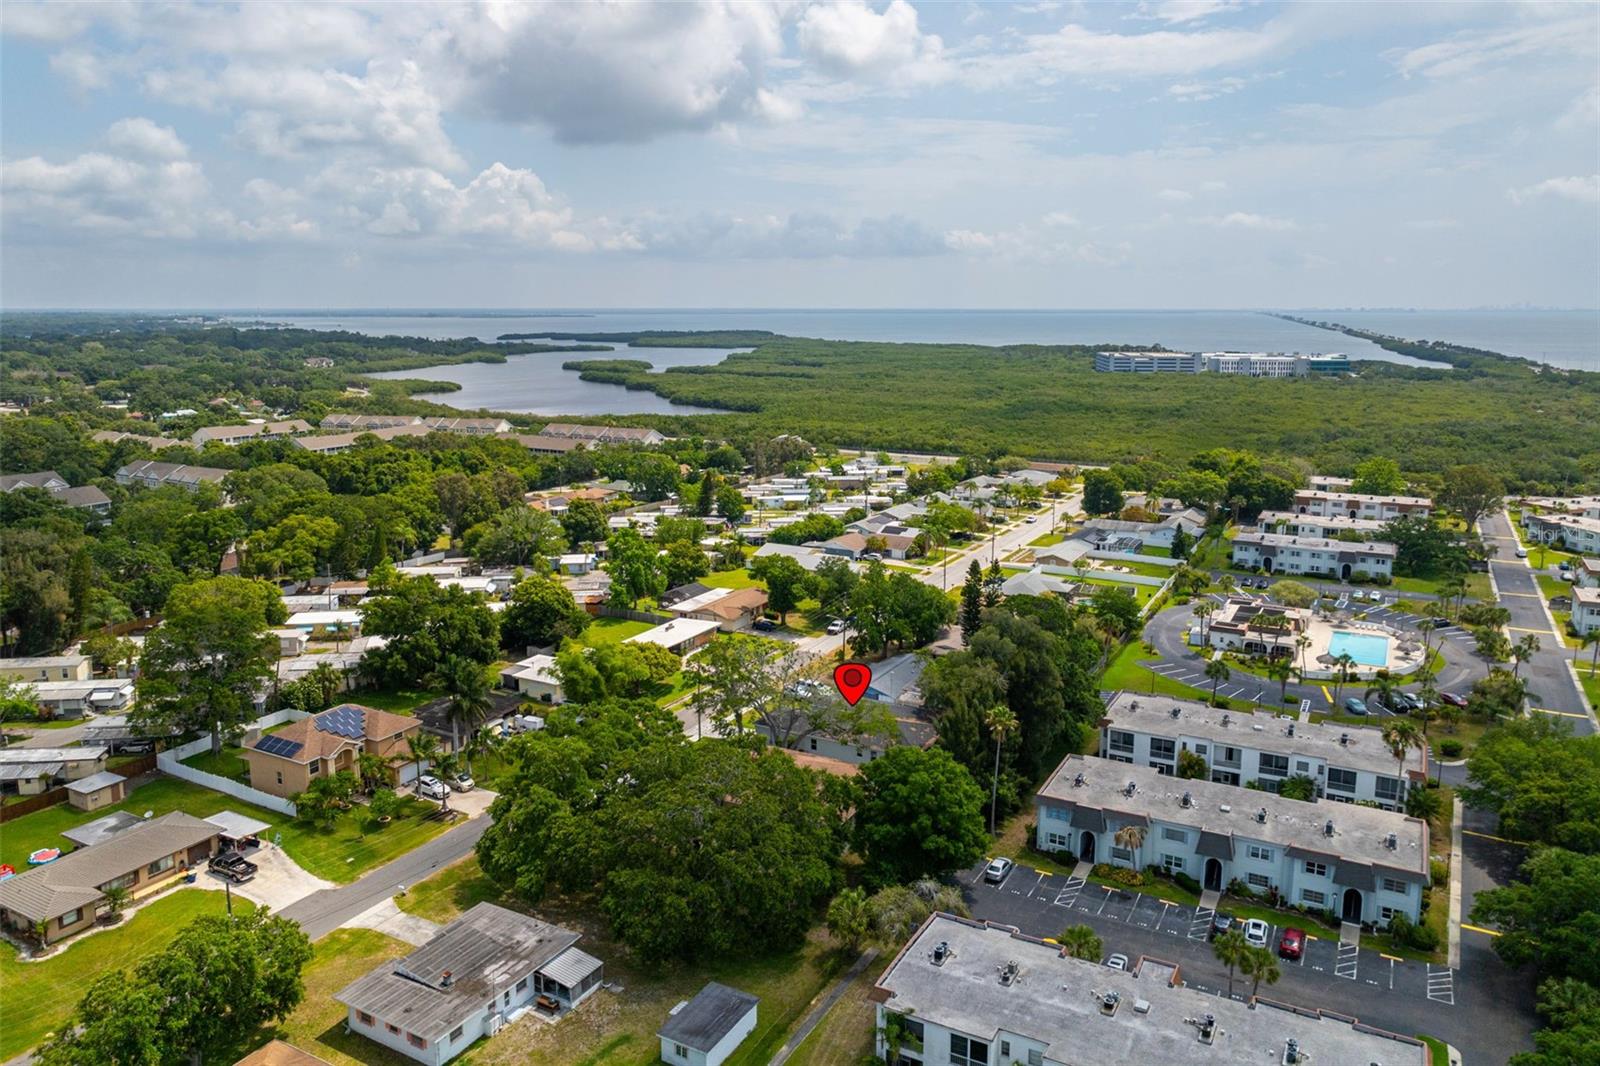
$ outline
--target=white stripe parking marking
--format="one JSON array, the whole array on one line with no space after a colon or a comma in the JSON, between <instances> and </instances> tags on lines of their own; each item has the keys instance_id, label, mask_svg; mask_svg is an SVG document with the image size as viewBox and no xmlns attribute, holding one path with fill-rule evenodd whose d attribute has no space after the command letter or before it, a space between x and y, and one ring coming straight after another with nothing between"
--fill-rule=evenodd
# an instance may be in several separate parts
<instances>
[{"instance_id":1,"label":"white stripe parking marking","mask_svg":"<svg viewBox=\"0 0 1600 1066\"><path fill-rule=\"evenodd\" d=\"M1453 978L1455 972L1448 968L1435 970L1431 964L1427 964L1427 999L1443 1003L1454 1006Z\"/></svg>"},{"instance_id":2,"label":"white stripe parking marking","mask_svg":"<svg viewBox=\"0 0 1600 1066\"><path fill-rule=\"evenodd\" d=\"M1188 938L1192 940L1204 940L1208 938L1212 921L1215 913L1213 909L1197 907L1191 920Z\"/></svg>"},{"instance_id":3,"label":"white stripe parking marking","mask_svg":"<svg viewBox=\"0 0 1600 1066\"><path fill-rule=\"evenodd\" d=\"M1069 877L1066 882L1053 901L1054 905L1070 907L1086 883L1084 879Z\"/></svg>"}]
</instances>

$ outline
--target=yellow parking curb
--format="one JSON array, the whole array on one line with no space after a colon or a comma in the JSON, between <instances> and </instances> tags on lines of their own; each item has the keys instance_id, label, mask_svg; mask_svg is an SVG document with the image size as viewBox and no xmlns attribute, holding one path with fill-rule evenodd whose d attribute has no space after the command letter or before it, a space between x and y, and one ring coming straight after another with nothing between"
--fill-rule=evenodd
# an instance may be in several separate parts
<instances>
[{"instance_id":1,"label":"yellow parking curb","mask_svg":"<svg viewBox=\"0 0 1600 1066\"><path fill-rule=\"evenodd\" d=\"M1480 927L1473 925L1462 923L1460 929L1467 930L1495 937L1499 937L1503 934L1498 931Z\"/></svg>"},{"instance_id":2,"label":"yellow parking curb","mask_svg":"<svg viewBox=\"0 0 1600 1066\"><path fill-rule=\"evenodd\" d=\"M1034 868L1034 872L1035 872L1042 876L1050 876L1050 872L1038 868Z\"/></svg>"},{"instance_id":3,"label":"yellow parking curb","mask_svg":"<svg viewBox=\"0 0 1600 1066\"><path fill-rule=\"evenodd\" d=\"M1405 961L1398 957L1388 955L1380 952L1380 957L1392 961L1396 962Z\"/></svg>"}]
</instances>

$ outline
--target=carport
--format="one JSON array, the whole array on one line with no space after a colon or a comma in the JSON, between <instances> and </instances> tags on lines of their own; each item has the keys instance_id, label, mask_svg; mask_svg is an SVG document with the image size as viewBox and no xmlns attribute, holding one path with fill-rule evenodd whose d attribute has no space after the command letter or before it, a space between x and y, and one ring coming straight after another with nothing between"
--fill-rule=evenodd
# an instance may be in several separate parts
<instances>
[{"instance_id":1,"label":"carport","mask_svg":"<svg viewBox=\"0 0 1600 1066\"><path fill-rule=\"evenodd\" d=\"M225 810L209 816L203 820L218 827L222 834L224 848L238 848L248 838L257 838L271 827L269 823L248 817L230 810Z\"/></svg>"}]
</instances>

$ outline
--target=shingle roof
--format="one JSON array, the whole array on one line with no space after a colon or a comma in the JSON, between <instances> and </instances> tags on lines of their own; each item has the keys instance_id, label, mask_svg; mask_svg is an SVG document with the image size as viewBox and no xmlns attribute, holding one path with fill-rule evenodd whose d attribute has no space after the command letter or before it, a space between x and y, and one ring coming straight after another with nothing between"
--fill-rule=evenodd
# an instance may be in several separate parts
<instances>
[{"instance_id":1,"label":"shingle roof","mask_svg":"<svg viewBox=\"0 0 1600 1066\"><path fill-rule=\"evenodd\" d=\"M759 1001L755 996L716 982L710 982L692 999L670 1016L657 1035L662 1038L702 1052L708 1052L733 1030L749 1011L756 1008Z\"/></svg>"},{"instance_id":2,"label":"shingle roof","mask_svg":"<svg viewBox=\"0 0 1600 1066\"><path fill-rule=\"evenodd\" d=\"M364 740L382 740L402 733L421 725L418 719L355 704L340 704L311 717L293 723L275 733L263 735L251 746L254 750L300 763L333 755L346 745L360 743ZM353 735L355 731L341 723L352 723L358 726L361 736ZM287 745L299 745L298 750L289 751Z\"/></svg>"}]
</instances>

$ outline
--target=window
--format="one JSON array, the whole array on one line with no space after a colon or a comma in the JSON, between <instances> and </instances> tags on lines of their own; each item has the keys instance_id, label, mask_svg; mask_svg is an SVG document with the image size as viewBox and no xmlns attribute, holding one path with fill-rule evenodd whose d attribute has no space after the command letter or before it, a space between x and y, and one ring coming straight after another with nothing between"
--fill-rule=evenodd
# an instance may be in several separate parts
<instances>
[{"instance_id":1,"label":"window","mask_svg":"<svg viewBox=\"0 0 1600 1066\"><path fill-rule=\"evenodd\" d=\"M1326 877L1328 871L1325 863L1310 861L1304 862L1304 872L1308 875L1320 877Z\"/></svg>"},{"instance_id":2,"label":"window","mask_svg":"<svg viewBox=\"0 0 1600 1066\"><path fill-rule=\"evenodd\" d=\"M1398 909L1385 906L1379 908L1381 920L1386 924L1390 922L1396 914L1401 913Z\"/></svg>"},{"instance_id":3,"label":"window","mask_svg":"<svg viewBox=\"0 0 1600 1066\"><path fill-rule=\"evenodd\" d=\"M687 1059L689 1050L684 1044L674 1043L674 1056L681 1059Z\"/></svg>"},{"instance_id":4,"label":"window","mask_svg":"<svg viewBox=\"0 0 1600 1066\"><path fill-rule=\"evenodd\" d=\"M1133 733L1124 731L1112 730L1108 734L1108 742L1111 750L1130 754L1133 750L1134 742Z\"/></svg>"},{"instance_id":5,"label":"window","mask_svg":"<svg viewBox=\"0 0 1600 1066\"><path fill-rule=\"evenodd\" d=\"M1028 1053L1028 1066L1043 1066L1043 1052L1039 1050L1030 1050Z\"/></svg>"},{"instance_id":6,"label":"window","mask_svg":"<svg viewBox=\"0 0 1600 1066\"><path fill-rule=\"evenodd\" d=\"M1258 764L1259 773L1265 776L1284 777L1288 776L1288 760L1287 756L1267 754L1260 754Z\"/></svg>"},{"instance_id":7,"label":"window","mask_svg":"<svg viewBox=\"0 0 1600 1066\"><path fill-rule=\"evenodd\" d=\"M1385 776L1377 776L1375 780L1374 793L1379 800L1387 800L1392 802L1397 800L1400 792L1400 783L1398 779Z\"/></svg>"},{"instance_id":8,"label":"window","mask_svg":"<svg viewBox=\"0 0 1600 1066\"><path fill-rule=\"evenodd\" d=\"M308 776L314 776L319 773L321 766L321 759L314 759L308 765Z\"/></svg>"},{"instance_id":9,"label":"window","mask_svg":"<svg viewBox=\"0 0 1600 1066\"><path fill-rule=\"evenodd\" d=\"M1182 856L1167 854L1162 854L1162 866L1169 871L1175 872L1184 870L1185 862Z\"/></svg>"},{"instance_id":10,"label":"window","mask_svg":"<svg viewBox=\"0 0 1600 1066\"><path fill-rule=\"evenodd\" d=\"M135 873L130 873L111 880L99 886L99 890L103 892L112 888L129 888L133 886L136 881L137 877Z\"/></svg>"},{"instance_id":11,"label":"window","mask_svg":"<svg viewBox=\"0 0 1600 1066\"><path fill-rule=\"evenodd\" d=\"M818 750L818 745L817 738L813 737L809 739L809 746L811 751L815 751Z\"/></svg>"},{"instance_id":12,"label":"window","mask_svg":"<svg viewBox=\"0 0 1600 1066\"><path fill-rule=\"evenodd\" d=\"M1147 763L1150 768L1157 770L1160 775L1172 776L1174 772L1173 764L1154 760L1152 760Z\"/></svg>"},{"instance_id":13,"label":"window","mask_svg":"<svg viewBox=\"0 0 1600 1066\"><path fill-rule=\"evenodd\" d=\"M516 983L515 990L517 993L521 993L526 990L528 981L526 977Z\"/></svg>"},{"instance_id":14,"label":"window","mask_svg":"<svg viewBox=\"0 0 1600 1066\"><path fill-rule=\"evenodd\" d=\"M399 1027L390 1023L385 1023L386 1030L391 1034L398 1035L400 1031Z\"/></svg>"},{"instance_id":15,"label":"window","mask_svg":"<svg viewBox=\"0 0 1600 1066\"><path fill-rule=\"evenodd\" d=\"M1408 894L1408 888L1405 882L1387 877L1382 879L1382 890L1397 894Z\"/></svg>"},{"instance_id":16,"label":"window","mask_svg":"<svg viewBox=\"0 0 1600 1066\"><path fill-rule=\"evenodd\" d=\"M1266 889L1270 887L1270 881L1267 875L1258 873L1251 873L1247 875L1247 883L1253 888Z\"/></svg>"},{"instance_id":17,"label":"window","mask_svg":"<svg viewBox=\"0 0 1600 1066\"><path fill-rule=\"evenodd\" d=\"M1181 843L1188 843L1188 838L1187 834L1184 830L1169 827L1163 827L1162 833L1165 840Z\"/></svg>"},{"instance_id":18,"label":"window","mask_svg":"<svg viewBox=\"0 0 1600 1066\"><path fill-rule=\"evenodd\" d=\"M1203 757L1207 755L1208 751L1208 746L1205 744L1196 744L1193 749L1196 754Z\"/></svg>"},{"instance_id":19,"label":"window","mask_svg":"<svg viewBox=\"0 0 1600 1066\"><path fill-rule=\"evenodd\" d=\"M950 1058L952 1066L987 1066L989 1060L987 1043L955 1034L950 1036Z\"/></svg>"},{"instance_id":20,"label":"window","mask_svg":"<svg viewBox=\"0 0 1600 1066\"><path fill-rule=\"evenodd\" d=\"M1044 807L1044 816L1048 819L1065 821L1069 820L1069 811L1065 808L1050 806Z\"/></svg>"},{"instance_id":21,"label":"window","mask_svg":"<svg viewBox=\"0 0 1600 1066\"><path fill-rule=\"evenodd\" d=\"M1301 760L1296 760L1296 772L1300 774L1309 774L1310 769L1310 765L1308 762Z\"/></svg>"},{"instance_id":22,"label":"window","mask_svg":"<svg viewBox=\"0 0 1600 1066\"><path fill-rule=\"evenodd\" d=\"M1150 756L1154 759L1160 759L1171 760L1175 758L1175 743L1172 739L1162 738L1152 738L1149 744Z\"/></svg>"},{"instance_id":23,"label":"window","mask_svg":"<svg viewBox=\"0 0 1600 1066\"><path fill-rule=\"evenodd\" d=\"M1247 846L1247 855L1250 859L1265 862L1270 862L1274 860L1275 854L1273 849L1258 845L1252 844Z\"/></svg>"},{"instance_id":24,"label":"window","mask_svg":"<svg viewBox=\"0 0 1600 1066\"><path fill-rule=\"evenodd\" d=\"M1317 906L1325 906L1327 897L1324 893L1304 888L1301 892L1301 901L1305 904Z\"/></svg>"},{"instance_id":25,"label":"window","mask_svg":"<svg viewBox=\"0 0 1600 1066\"><path fill-rule=\"evenodd\" d=\"M1131 757L1123 755L1113 754L1109 754L1107 757L1109 761L1114 761L1131 764L1133 761Z\"/></svg>"},{"instance_id":26,"label":"window","mask_svg":"<svg viewBox=\"0 0 1600 1066\"><path fill-rule=\"evenodd\" d=\"M277 771L276 774L276 783L281 785L283 782L283 775L281 771Z\"/></svg>"},{"instance_id":27,"label":"window","mask_svg":"<svg viewBox=\"0 0 1600 1066\"><path fill-rule=\"evenodd\" d=\"M1047 830L1045 834L1045 842L1047 847L1059 849L1066 849L1070 848L1070 836L1066 833Z\"/></svg>"},{"instance_id":28,"label":"window","mask_svg":"<svg viewBox=\"0 0 1600 1066\"><path fill-rule=\"evenodd\" d=\"M366 1012L357 1010L356 1015L357 1019L360 1024L368 1026L372 1026L375 1020L373 1016Z\"/></svg>"},{"instance_id":29,"label":"window","mask_svg":"<svg viewBox=\"0 0 1600 1066\"><path fill-rule=\"evenodd\" d=\"M449 1033L449 1041L454 1042L458 1040L462 1037L464 1030L464 1026L458 1026Z\"/></svg>"},{"instance_id":30,"label":"window","mask_svg":"<svg viewBox=\"0 0 1600 1066\"><path fill-rule=\"evenodd\" d=\"M83 914L83 910L81 907L59 917L59 926L64 929L82 920Z\"/></svg>"},{"instance_id":31,"label":"window","mask_svg":"<svg viewBox=\"0 0 1600 1066\"><path fill-rule=\"evenodd\" d=\"M151 876L157 875L171 869L174 865L174 861L171 855L167 855L149 864L147 868L147 874Z\"/></svg>"},{"instance_id":32,"label":"window","mask_svg":"<svg viewBox=\"0 0 1600 1066\"><path fill-rule=\"evenodd\" d=\"M427 1048L427 1041L421 1037L413 1033L407 1032L406 1035L408 1042L413 1046L419 1048Z\"/></svg>"},{"instance_id":33,"label":"window","mask_svg":"<svg viewBox=\"0 0 1600 1066\"><path fill-rule=\"evenodd\" d=\"M1011 1055L1009 1040L1000 1040L999 1053L1002 1060L1009 1058Z\"/></svg>"},{"instance_id":34,"label":"window","mask_svg":"<svg viewBox=\"0 0 1600 1066\"><path fill-rule=\"evenodd\" d=\"M1356 773L1351 770L1339 769L1329 767L1327 774L1327 789L1353 793L1356 788Z\"/></svg>"}]
</instances>

